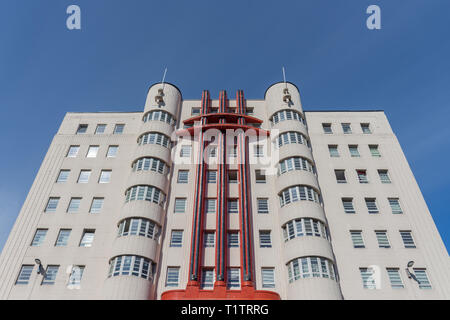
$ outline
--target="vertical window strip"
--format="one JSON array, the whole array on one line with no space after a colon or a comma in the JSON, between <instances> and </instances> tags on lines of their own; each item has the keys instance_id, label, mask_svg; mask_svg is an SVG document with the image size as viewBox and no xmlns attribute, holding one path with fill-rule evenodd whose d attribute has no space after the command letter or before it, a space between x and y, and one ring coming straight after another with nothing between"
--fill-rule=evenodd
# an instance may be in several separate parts
<instances>
[{"instance_id":1,"label":"vertical window strip","mask_svg":"<svg viewBox=\"0 0 450 320\"><path fill-rule=\"evenodd\" d=\"M162 206L165 201L165 194L159 189L155 187L147 185L140 185L138 186L134 186L130 188L126 191L126 202L138 200L143 200L152 202L158 204Z\"/></svg>"},{"instance_id":2,"label":"vertical window strip","mask_svg":"<svg viewBox=\"0 0 450 320\"><path fill-rule=\"evenodd\" d=\"M155 266L154 262L149 259L143 257L131 255L125 255L121 256L114 257L110 262L110 267L108 277L113 277L123 275L128 275L140 277L144 279L153 280L153 275Z\"/></svg>"},{"instance_id":3,"label":"vertical window strip","mask_svg":"<svg viewBox=\"0 0 450 320\"><path fill-rule=\"evenodd\" d=\"M319 195L312 187L301 185L290 187L282 191L279 195L280 203L281 207L282 207L292 202L308 200L313 202L320 203Z\"/></svg>"}]
</instances>

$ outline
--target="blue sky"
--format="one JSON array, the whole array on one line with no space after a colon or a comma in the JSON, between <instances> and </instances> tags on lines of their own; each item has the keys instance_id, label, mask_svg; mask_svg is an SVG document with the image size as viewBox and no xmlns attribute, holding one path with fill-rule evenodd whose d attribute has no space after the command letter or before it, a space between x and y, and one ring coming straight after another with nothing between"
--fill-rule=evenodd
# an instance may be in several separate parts
<instances>
[{"instance_id":1,"label":"blue sky","mask_svg":"<svg viewBox=\"0 0 450 320\"><path fill-rule=\"evenodd\" d=\"M322 0L288 1L211 1L73 0L1 0L0 5L0 114L2 121L0 139L2 150L0 160L0 248L2 248L53 137L67 111L133 111L142 110L148 85L161 80L164 67L169 68L166 80L177 85L186 99L200 99L202 89L208 89L217 97L220 89L227 89L231 95L239 88L243 88L248 99L261 99L269 85L282 79L281 66L286 66L288 80L297 84L301 92L304 109L384 109L399 139L446 246L450 246L450 215L448 211L450 136L448 121L450 114L450 22L448 15L450 4L448 0L371 1L359 0L326 1ZM372 4L380 5L382 12L382 30L371 31L366 28L366 8ZM73 3L81 7L82 28L79 32L66 29L66 8Z\"/></svg>"}]
</instances>

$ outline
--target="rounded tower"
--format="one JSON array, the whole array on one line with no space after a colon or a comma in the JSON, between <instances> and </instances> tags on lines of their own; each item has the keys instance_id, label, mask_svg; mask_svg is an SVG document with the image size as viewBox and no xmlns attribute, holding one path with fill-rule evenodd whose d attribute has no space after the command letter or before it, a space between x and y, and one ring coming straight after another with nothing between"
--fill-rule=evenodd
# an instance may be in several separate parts
<instances>
[{"instance_id":1,"label":"rounded tower","mask_svg":"<svg viewBox=\"0 0 450 320\"><path fill-rule=\"evenodd\" d=\"M279 220L284 239L283 252L284 262L288 275L287 292L287 298L296 300L309 299L342 299L339 285L327 222L321 199L321 194L316 173L307 126L301 103L299 90L294 84L287 82L280 82L269 87L264 95L268 114L271 125L271 136L274 148L278 148L277 175L275 186L279 202Z\"/></svg>"}]
</instances>

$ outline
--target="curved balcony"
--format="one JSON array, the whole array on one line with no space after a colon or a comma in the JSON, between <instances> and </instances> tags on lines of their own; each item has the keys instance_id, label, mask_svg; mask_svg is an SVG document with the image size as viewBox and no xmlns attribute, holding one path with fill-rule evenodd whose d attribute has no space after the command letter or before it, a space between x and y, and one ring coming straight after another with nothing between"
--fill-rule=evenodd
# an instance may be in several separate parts
<instances>
[{"instance_id":1,"label":"curved balcony","mask_svg":"<svg viewBox=\"0 0 450 320\"><path fill-rule=\"evenodd\" d=\"M156 132L161 133L169 137L171 137L172 134L175 128L171 125L166 122L161 121L157 120L149 120L151 121L143 122L140 129L140 135L144 134L148 132Z\"/></svg>"},{"instance_id":2,"label":"curved balcony","mask_svg":"<svg viewBox=\"0 0 450 320\"><path fill-rule=\"evenodd\" d=\"M326 220L325 215L322 206L318 203L305 200L307 201L301 201L293 202L280 208L279 211L280 225L283 225L292 220L300 218L312 218L317 219L323 222L327 221Z\"/></svg>"},{"instance_id":3,"label":"curved balcony","mask_svg":"<svg viewBox=\"0 0 450 320\"><path fill-rule=\"evenodd\" d=\"M121 300L125 299L136 300L154 300L155 284L151 281L139 277L131 276L117 276L115 277L110 277L105 280L105 284L103 288L103 295L104 299L113 300Z\"/></svg>"},{"instance_id":4,"label":"curved balcony","mask_svg":"<svg viewBox=\"0 0 450 320\"><path fill-rule=\"evenodd\" d=\"M139 217L145 218L153 221L160 225L162 225L163 220L165 211L163 207L155 203L149 201L141 200L137 200L131 201L125 203L122 208L116 221L120 221L126 218Z\"/></svg>"},{"instance_id":5,"label":"curved balcony","mask_svg":"<svg viewBox=\"0 0 450 320\"><path fill-rule=\"evenodd\" d=\"M295 85L289 82L279 82L272 85L266 90L265 95L265 100L268 114L272 115L278 111L285 109L294 109L302 113L303 112L302 107L299 90ZM286 95L284 91L287 87L290 97L289 101L284 99L285 95Z\"/></svg>"},{"instance_id":6,"label":"curved balcony","mask_svg":"<svg viewBox=\"0 0 450 320\"><path fill-rule=\"evenodd\" d=\"M284 120L286 121L282 121L275 124L271 127L271 134L276 134L276 136L284 132L291 131L297 131L308 137L308 131L306 125L296 120Z\"/></svg>"},{"instance_id":7,"label":"curved balcony","mask_svg":"<svg viewBox=\"0 0 450 320\"><path fill-rule=\"evenodd\" d=\"M112 248L110 255L111 258L118 256L125 255L132 255L144 257L156 262L158 257L159 248L160 246L156 240L151 239L144 236L132 235L128 235L126 236L121 236L116 238L113 243Z\"/></svg>"},{"instance_id":8,"label":"curved balcony","mask_svg":"<svg viewBox=\"0 0 450 320\"><path fill-rule=\"evenodd\" d=\"M277 192L278 193L289 187L293 185L309 185L319 191L319 187L316 176L311 172L303 170L293 170L284 173L278 176L276 180Z\"/></svg>"},{"instance_id":9,"label":"curved balcony","mask_svg":"<svg viewBox=\"0 0 450 320\"><path fill-rule=\"evenodd\" d=\"M288 284L287 293L291 300L341 300L342 296L339 288L339 284L335 280L324 278L309 278L305 279L300 279L292 282Z\"/></svg>"},{"instance_id":10,"label":"curved balcony","mask_svg":"<svg viewBox=\"0 0 450 320\"><path fill-rule=\"evenodd\" d=\"M135 185L151 185L158 188L166 194L167 194L168 184L169 186L167 176L153 171L147 170L149 171L133 171L131 172L127 181L127 187L131 187Z\"/></svg>"},{"instance_id":11,"label":"curved balcony","mask_svg":"<svg viewBox=\"0 0 450 320\"><path fill-rule=\"evenodd\" d=\"M178 112L182 97L181 93L177 87L171 84L167 83L156 83L149 88L145 105L144 113L154 110L162 110L170 113L176 117L178 116ZM163 90L162 100L161 104L157 102L157 96L161 96L159 90Z\"/></svg>"},{"instance_id":12,"label":"curved balcony","mask_svg":"<svg viewBox=\"0 0 450 320\"><path fill-rule=\"evenodd\" d=\"M138 145L135 152L134 156L134 160L143 157L153 157L158 158L162 160L168 165L170 166L172 163L171 153L171 149L165 147L160 145L152 144L147 144L143 145Z\"/></svg>"},{"instance_id":13,"label":"curved balcony","mask_svg":"<svg viewBox=\"0 0 450 320\"><path fill-rule=\"evenodd\" d=\"M279 160L280 160L291 157L297 156L301 156L306 158L312 162L313 163L314 163L312 153L310 149L307 145L295 143L290 143L292 144L287 144L280 147L276 146L275 146L274 150L278 152L278 156Z\"/></svg>"},{"instance_id":14,"label":"curved balcony","mask_svg":"<svg viewBox=\"0 0 450 320\"><path fill-rule=\"evenodd\" d=\"M332 261L334 261L333 255L330 242L326 239L321 237L311 236L304 236L300 237L297 237L286 242L285 241L283 252L284 250L284 260L285 264L292 260L296 258L301 257L317 256L326 258Z\"/></svg>"}]
</instances>

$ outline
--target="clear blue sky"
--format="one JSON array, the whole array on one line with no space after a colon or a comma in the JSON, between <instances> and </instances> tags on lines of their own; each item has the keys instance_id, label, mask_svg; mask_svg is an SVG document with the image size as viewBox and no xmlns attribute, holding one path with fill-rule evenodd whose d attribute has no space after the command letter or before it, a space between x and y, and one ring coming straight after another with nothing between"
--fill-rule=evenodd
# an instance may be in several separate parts
<instances>
[{"instance_id":1,"label":"clear blue sky","mask_svg":"<svg viewBox=\"0 0 450 320\"><path fill-rule=\"evenodd\" d=\"M450 156L450 23L450 0L368 1L363 0L227 1L59 0L1 0L0 5L0 114L2 122L0 136L0 249L4 243L29 190L50 143L67 111L131 111L142 110L148 85L161 80L164 67L168 67L167 81L177 84L186 99L200 99L202 89L209 89L214 97L222 89L227 89L231 95L239 88L244 89L247 98L262 99L267 86L281 79L281 65L286 66L288 79L299 86L305 109L384 109L398 137L446 245L450 246L450 218L448 202L450 179L448 160ZM366 9L371 4L378 4L382 10L382 31L370 31L365 27ZM66 8L71 4L80 5L82 12L82 31L66 30Z\"/></svg>"}]
</instances>

